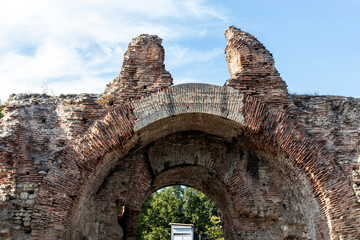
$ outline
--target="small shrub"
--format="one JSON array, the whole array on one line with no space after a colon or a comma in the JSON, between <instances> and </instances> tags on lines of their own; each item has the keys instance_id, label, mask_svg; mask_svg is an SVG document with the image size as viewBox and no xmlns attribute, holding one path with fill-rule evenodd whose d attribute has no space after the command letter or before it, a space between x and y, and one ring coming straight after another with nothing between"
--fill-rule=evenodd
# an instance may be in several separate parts
<instances>
[{"instance_id":1,"label":"small shrub","mask_svg":"<svg viewBox=\"0 0 360 240\"><path fill-rule=\"evenodd\" d=\"M112 94L107 94L102 98L101 98L96 101L99 105L104 106L111 106L113 105L114 97Z\"/></svg>"},{"instance_id":2,"label":"small shrub","mask_svg":"<svg viewBox=\"0 0 360 240\"><path fill-rule=\"evenodd\" d=\"M4 117L2 105L3 105L0 100L0 118ZM5 102L5 104L6 104L6 103Z\"/></svg>"}]
</instances>

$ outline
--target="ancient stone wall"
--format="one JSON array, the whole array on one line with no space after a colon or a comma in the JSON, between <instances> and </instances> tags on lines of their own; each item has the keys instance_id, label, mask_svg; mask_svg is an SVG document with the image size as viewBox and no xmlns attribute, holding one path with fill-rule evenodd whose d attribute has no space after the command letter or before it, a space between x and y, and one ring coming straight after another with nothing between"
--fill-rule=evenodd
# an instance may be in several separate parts
<instances>
[{"instance_id":1,"label":"ancient stone wall","mask_svg":"<svg viewBox=\"0 0 360 240\"><path fill-rule=\"evenodd\" d=\"M2 184L3 189L0 191L6 205L1 209L4 211L2 216L6 216L10 219L3 222L13 229L13 236L19 239L31 233L31 222L34 211L34 206L41 183L53 165L59 164L57 158L64 148L70 144L70 140L75 138L86 131L93 121L104 114L104 107L96 103L97 95L84 94L82 95L71 95L56 97L52 97L45 95L32 94L28 95L22 94L10 96L9 102L5 110L5 116L2 120L2 126L1 131L2 143L0 147L2 160L1 171L6 177L1 179L8 181L8 184Z\"/></svg>"},{"instance_id":2,"label":"ancient stone wall","mask_svg":"<svg viewBox=\"0 0 360 240\"><path fill-rule=\"evenodd\" d=\"M137 218L143 202L151 193L162 187L174 184L184 184L199 189L214 201L220 213L226 239L360 239L360 118L359 99L346 97L289 95L285 84L276 69L272 55L255 37L231 26L226 32L228 43L226 50L231 77L223 87L201 84L172 85L172 77L164 68L164 51L158 36L142 35L132 40L124 57L124 63L120 73L102 94L61 95L57 97L35 94L20 94L11 96L4 112L5 116L0 121L0 239L135 239Z\"/></svg>"},{"instance_id":3,"label":"ancient stone wall","mask_svg":"<svg viewBox=\"0 0 360 240\"><path fill-rule=\"evenodd\" d=\"M355 191L360 203L360 99L351 97L327 96L291 95L293 101L297 108L296 120L303 125L309 135L315 138L330 152L334 154L337 163L351 180Z\"/></svg>"}]
</instances>

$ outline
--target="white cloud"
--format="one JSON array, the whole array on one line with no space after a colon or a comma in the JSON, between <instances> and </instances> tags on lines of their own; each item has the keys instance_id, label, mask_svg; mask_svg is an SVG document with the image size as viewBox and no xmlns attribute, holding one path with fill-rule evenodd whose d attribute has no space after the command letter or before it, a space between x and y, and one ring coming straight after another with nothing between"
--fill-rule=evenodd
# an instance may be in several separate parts
<instances>
[{"instance_id":1,"label":"white cloud","mask_svg":"<svg viewBox=\"0 0 360 240\"><path fill-rule=\"evenodd\" d=\"M168 42L185 38L204 36L206 30L201 24L197 25L193 23L199 20L199 23L213 19L221 22L225 19L216 9L209 7L206 1L190 0L181 1L173 0L107 0L103 1L89 0L72 1L68 0L36 0L32 1L20 0L0 1L0 57L0 99L5 100L12 92L40 92L43 83L47 83L49 88L54 90L55 94L74 92L99 92L103 90L106 83L110 82L120 70L122 62L122 56L131 38L143 33L157 34ZM185 54L190 54L192 59L196 54L211 58L215 53L194 53L188 49L175 46L169 52L178 50L183 56L175 65L188 64ZM189 18L194 20L189 24Z\"/></svg>"},{"instance_id":2,"label":"white cloud","mask_svg":"<svg viewBox=\"0 0 360 240\"><path fill-rule=\"evenodd\" d=\"M210 8L205 5L203 0L187 0L189 1L185 1L184 4L189 11L196 16L200 18L208 16L212 16L213 17L218 18L224 21L227 21L226 17L221 14L213 8Z\"/></svg>"},{"instance_id":3,"label":"white cloud","mask_svg":"<svg viewBox=\"0 0 360 240\"><path fill-rule=\"evenodd\" d=\"M166 64L168 68L174 68L179 66L202 62L208 62L224 54L224 50L219 48L214 48L216 49L202 51L190 49L190 48L178 45L173 45L175 46L170 46L166 51L167 57Z\"/></svg>"}]
</instances>

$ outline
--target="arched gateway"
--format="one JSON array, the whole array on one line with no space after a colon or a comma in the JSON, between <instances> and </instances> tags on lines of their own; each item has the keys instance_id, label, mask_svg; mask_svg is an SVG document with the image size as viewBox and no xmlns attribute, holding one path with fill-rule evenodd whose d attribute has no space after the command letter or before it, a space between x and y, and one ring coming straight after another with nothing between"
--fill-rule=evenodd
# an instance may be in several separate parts
<instances>
[{"instance_id":1,"label":"arched gateway","mask_svg":"<svg viewBox=\"0 0 360 240\"><path fill-rule=\"evenodd\" d=\"M143 202L153 192L163 187L176 184L188 185L205 193L216 205L221 217L225 239L360 239L360 210L356 195L357 178L350 175L357 173L358 139L354 139L353 151L346 152L344 145L325 130L320 135L317 127L312 127L308 122L319 116L325 125L329 120L312 113L327 106L339 102L337 109L347 107L337 119L347 119L348 125L335 134L344 138L359 122L349 120L351 110L359 115L358 100L326 97L322 100L291 96L287 93L286 86L275 69L271 54L252 36L231 26L226 32L228 43L226 50L231 76L225 87L203 84L188 84L171 86L171 76L165 71L163 63L164 53L158 37L142 35L130 43L121 73L102 95L61 96L55 99L44 96L13 96L2 121L1 151L2 197L2 212L8 214L0 226L4 237L20 239L135 239L138 217ZM315 101L319 105L315 108L307 104Z\"/></svg>"}]
</instances>

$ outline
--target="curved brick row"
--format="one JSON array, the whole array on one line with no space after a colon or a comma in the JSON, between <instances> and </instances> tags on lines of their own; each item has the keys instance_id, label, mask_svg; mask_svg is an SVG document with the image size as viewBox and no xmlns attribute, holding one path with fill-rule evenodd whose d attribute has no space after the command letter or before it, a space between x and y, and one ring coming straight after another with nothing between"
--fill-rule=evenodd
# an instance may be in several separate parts
<instances>
[{"instance_id":1,"label":"curved brick row","mask_svg":"<svg viewBox=\"0 0 360 240\"><path fill-rule=\"evenodd\" d=\"M127 146L128 141L135 137L142 137L136 135L144 128L159 120L172 116L191 113L198 113L215 115L235 122L241 125L254 138L254 142L261 143L263 147L273 152L279 150L287 154L294 161L294 165L307 175L312 185L314 194L320 202L327 217L331 236L334 240L341 236L347 239L356 239L359 235L359 215L354 194L350 186L350 182L339 170L331 156L306 134L306 132L287 115L280 111L271 111L259 100L253 97L245 96L232 88L201 84L184 84L186 85L173 86L123 105L110 111L101 119L93 124L85 136L72 145L77 154L69 149L62 157L61 167L53 167L42 185L38 200L37 212L33 220L38 230L33 232L34 236L46 234L45 230L54 225L56 221L66 223L66 229L59 227L58 234L70 231L81 213L81 206L86 200L89 194L94 194L102 181L100 176L106 176L110 170L108 163L115 160L106 157L109 152L119 149L124 154L135 146ZM53 192L55 196L50 204L47 198L49 192ZM346 206L340 200L347 197ZM152 136L153 140L160 136Z\"/></svg>"},{"instance_id":2,"label":"curved brick row","mask_svg":"<svg viewBox=\"0 0 360 240\"><path fill-rule=\"evenodd\" d=\"M279 111L270 111L260 100L250 96L246 96L244 100L244 114L245 126L251 129L254 135L259 135L265 145L270 146L276 149L280 149L287 153L309 177L311 181L314 195L317 197L323 208L328 219L329 226L335 239L337 234L343 236L347 239L358 238L360 226L354 219L359 219L358 205L349 180L342 172L330 154L312 139L309 136L300 125L296 124L286 113ZM338 201L345 198L349 200L344 207L344 202Z\"/></svg>"}]
</instances>

